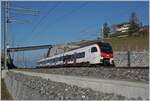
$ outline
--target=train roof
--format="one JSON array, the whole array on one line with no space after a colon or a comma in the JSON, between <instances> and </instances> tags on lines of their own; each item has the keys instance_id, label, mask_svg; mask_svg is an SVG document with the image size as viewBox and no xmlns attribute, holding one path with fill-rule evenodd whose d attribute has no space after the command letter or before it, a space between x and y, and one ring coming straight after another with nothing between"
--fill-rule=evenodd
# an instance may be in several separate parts
<instances>
[{"instance_id":1,"label":"train roof","mask_svg":"<svg viewBox=\"0 0 150 101\"><path fill-rule=\"evenodd\" d=\"M55 56L63 54L67 52L68 52L81 48L95 44L100 43L106 43L108 42L104 42L97 40L93 40L95 41L91 41L83 43L77 43L76 45L80 46L79 47L71 49L63 53L62 53L52 56L45 58L42 59L38 61L38 62L42 61L51 57L57 57Z\"/></svg>"},{"instance_id":2,"label":"train roof","mask_svg":"<svg viewBox=\"0 0 150 101\"><path fill-rule=\"evenodd\" d=\"M106 43L108 42L104 42L97 40L93 41L91 41L80 44L81 43L75 44L80 46L79 47L68 50L70 51L84 47L95 44L100 43ZM67 52L68 52L68 51L67 50Z\"/></svg>"}]
</instances>

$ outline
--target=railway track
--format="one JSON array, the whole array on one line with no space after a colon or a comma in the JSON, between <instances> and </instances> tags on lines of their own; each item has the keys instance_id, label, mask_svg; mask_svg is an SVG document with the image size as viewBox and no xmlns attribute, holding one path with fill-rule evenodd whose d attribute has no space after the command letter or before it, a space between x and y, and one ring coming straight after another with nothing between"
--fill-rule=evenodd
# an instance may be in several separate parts
<instances>
[{"instance_id":1,"label":"railway track","mask_svg":"<svg viewBox=\"0 0 150 101\"><path fill-rule=\"evenodd\" d=\"M37 67L33 69L38 69L49 68L47 69L54 68L71 68L69 67L73 68L72 67L78 68L82 67L89 68L111 68L124 69L149 69L149 67L121 67L109 66L95 65L88 66L84 65L86 66L83 65L79 66L81 65L77 66L70 65L72 66L67 65L69 66L55 66L47 67L49 66L45 67ZM20 69L21 69L21 68L20 67Z\"/></svg>"},{"instance_id":2,"label":"railway track","mask_svg":"<svg viewBox=\"0 0 150 101\"><path fill-rule=\"evenodd\" d=\"M138 68L134 67L131 68L127 67L123 68L123 67L118 68L117 66L117 68L111 67L54 67L48 68L49 67L45 68L36 68L32 69L34 68L26 69L17 69L15 70L27 71L40 73L53 74L65 75L74 76L82 76L95 78L110 79L120 80L135 81L148 82L149 80L149 68L147 67L140 67L142 68L136 67Z\"/></svg>"}]
</instances>

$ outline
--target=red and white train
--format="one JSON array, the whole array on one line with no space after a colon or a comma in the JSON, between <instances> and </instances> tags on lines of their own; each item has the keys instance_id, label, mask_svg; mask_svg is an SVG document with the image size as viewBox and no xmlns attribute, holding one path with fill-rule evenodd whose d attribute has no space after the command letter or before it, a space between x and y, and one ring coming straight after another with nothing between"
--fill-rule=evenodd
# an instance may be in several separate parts
<instances>
[{"instance_id":1,"label":"red and white train","mask_svg":"<svg viewBox=\"0 0 150 101\"><path fill-rule=\"evenodd\" d=\"M113 51L111 45L108 43L100 42L96 42L98 43L95 43L91 45L86 46L76 49L63 53L50 57L45 58L38 61L37 63L37 67L48 67L61 65L62 66L73 65L75 66L80 64L80 65L85 63L86 64L92 65L99 64L108 65L106 64L110 65L114 65L113 56Z\"/></svg>"}]
</instances>

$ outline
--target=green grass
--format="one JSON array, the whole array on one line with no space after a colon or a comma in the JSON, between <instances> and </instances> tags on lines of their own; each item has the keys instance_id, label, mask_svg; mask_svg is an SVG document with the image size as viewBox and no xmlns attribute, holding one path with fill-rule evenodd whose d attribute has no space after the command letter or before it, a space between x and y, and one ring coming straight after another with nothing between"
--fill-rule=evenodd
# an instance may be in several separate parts
<instances>
[{"instance_id":1,"label":"green grass","mask_svg":"<svg viewBox=\"0 0 150 101\"><path fill-rule=\"evenodd\" d=\"M131 37L121 37L123 38L116 37L108 39L105 39L105 42L107 42L111 44L113 48L113 50L119 50L117 51L122 50L128 50L126 49L141 51L145 49L148 50L149 48L149 36L133 36Z\"/></svg>"},{"instance_id":2,"label":"green grass","mask_svg":"<svg viewBox=\"0 0 150 101\"><path fill-rule=\"evenodd\" d=\"M1 79L1 100L13 100L7 89L5 84L4 79Z\"/></svg>"}]
</instances>

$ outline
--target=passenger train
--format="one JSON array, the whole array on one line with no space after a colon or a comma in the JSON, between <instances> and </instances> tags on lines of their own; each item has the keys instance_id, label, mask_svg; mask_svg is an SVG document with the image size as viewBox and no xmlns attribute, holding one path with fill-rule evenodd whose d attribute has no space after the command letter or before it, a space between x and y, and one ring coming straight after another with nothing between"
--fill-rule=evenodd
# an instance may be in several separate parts
<instances>
[{"instance_id":1,"label":"passenger train","mask_svg":"<svg viewBox=\"0 0 150 101\"><path fill-rule=\"evenodd\" d=\"M100 65L98 64L107 65L114 65L113 56L113 51L111 45L108 43L100 42L96 42L98 43L94 43L94 44L82 47L66 52L50 57L45 58L38 61L37 63L37 67L43 67L60 66L66 66L70 65L74 66L81 65L82 67L83 63L85 66L85 64L90 65Z\"/></svg>"}]
</instances>

